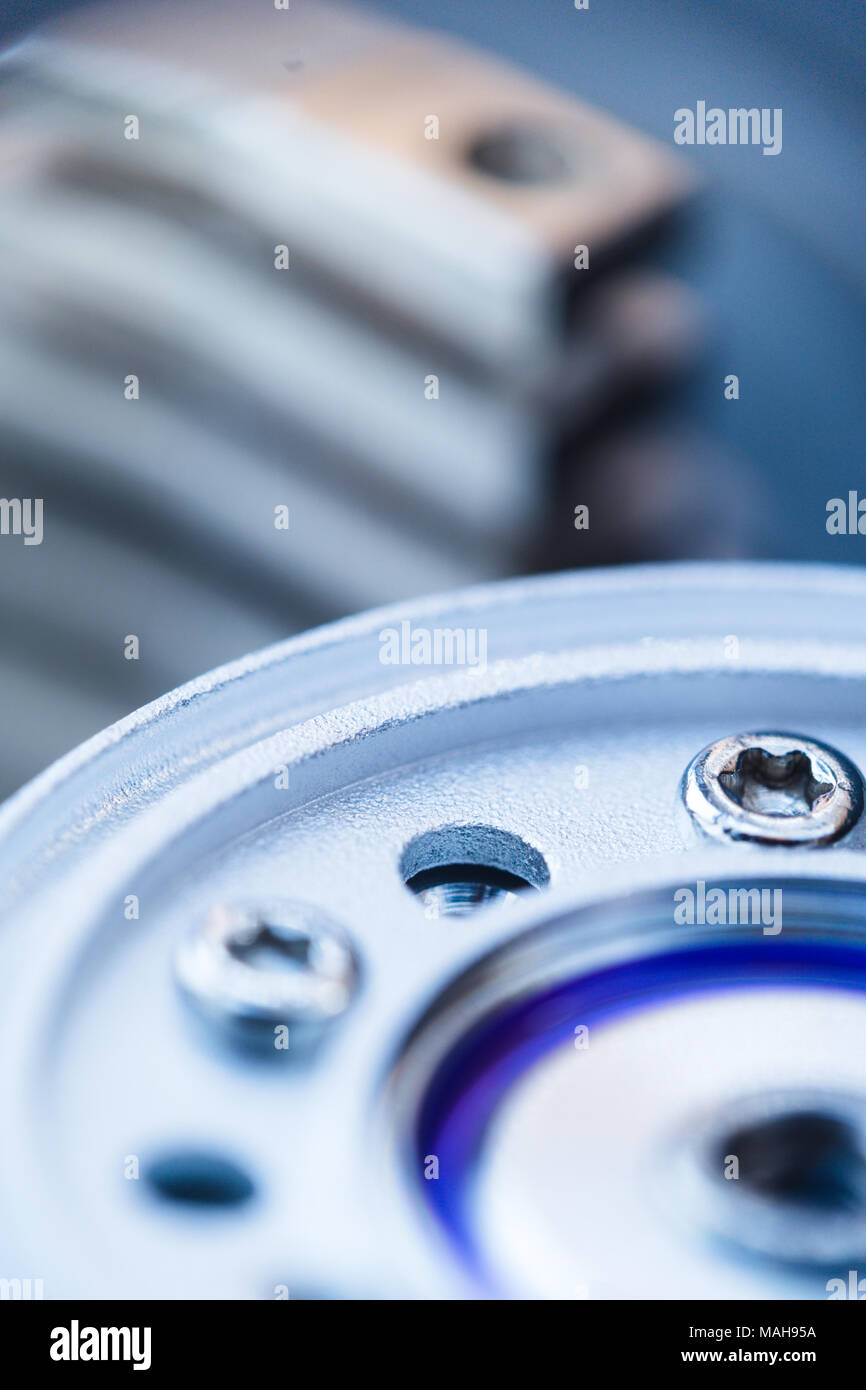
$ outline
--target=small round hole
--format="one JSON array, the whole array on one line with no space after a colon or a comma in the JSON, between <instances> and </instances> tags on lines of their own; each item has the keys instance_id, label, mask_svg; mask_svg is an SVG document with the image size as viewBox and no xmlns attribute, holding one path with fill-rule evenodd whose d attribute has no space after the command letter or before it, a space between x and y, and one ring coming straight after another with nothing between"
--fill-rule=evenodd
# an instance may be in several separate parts
<instances>
[{"instance_id":1,"label":"small round hole","mask_svg":"<svg viewBox=\"0 0 866 1390\"><path fill-rule=\"evenodd\" d=\"M723 1150L738 1155L742 1185L769 1202L780 1202L827 1211L862 1211L866 1205L866 1163L855 1128L844 1119L816 1111L794 1111L744 1126L725 1136L720 1144L717 1158L724 1162Z\"/></svg>"},{"instance_id":2,"label":"small round hole","mask_svg":"<svg viewBox=\"0 0 866 1390\"><path fill-rule=\"evenodd\" d=\"M487 826L445 826L418 836L406 846L401 859L401 872L407 887L421 900L430 917L469 915L480 907L498 900L508 899L523 891L545 887L549 881L549 871L542 855L515 834Z\"/></svg>"},{"instance_id":3,"label":"small round hole","mask_svg":"<svg viewBox=\"0 0 866 1390\"><path fill-rule=\"evenodd\" d=\"M479 172L506 182L528 185L560 182L573 173L572 164L555 132L545 127L530 124L514 123L486 133L477 138L467 151L467 162Z\"/></svg>"},{"instance_id":4,"label":"small round hole","mask_svg":"<svg viewBox=\"0 0 866 1390\"><path fill-rule=\"evenodd\" d=\"M189 1150L167 1154L156 1160L147 1168L146 1179L153 1192L163 1200L195 1207L237 1207L249 1201L255 1195L255 1187L249 1176L233 1161L208 1152Z\"/></svg>"}]
</instances>

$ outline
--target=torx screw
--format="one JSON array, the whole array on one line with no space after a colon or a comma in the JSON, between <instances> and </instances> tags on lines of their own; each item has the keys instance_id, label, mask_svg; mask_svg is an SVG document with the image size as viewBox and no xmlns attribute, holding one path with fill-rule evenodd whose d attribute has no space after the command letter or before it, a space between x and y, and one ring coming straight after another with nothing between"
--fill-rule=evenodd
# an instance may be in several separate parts
<instances>
[{"instance_id":1,"label":"torx screw","mask_svg":"<svg viewBox=\"0 0 866 1390\"><path fill-rule=\"evenodd\" d=\"M354 998L358 983L358 960L344 931L308 905L289 901L269 901L258 905L238 904L216 907L181 943L176 956L176 977L184 995L197 1011L237 1040L274 1048L275 1033L283 1026L288 1030L290 1051L310 1047L345 1013Z\"/></svg>"},{"instance_id":2,"label":"torx screw","mask_svg":"<svg viewBox=\"0 0 866 1390\"><path fill-rule=\"evenodd\" d=\"M852 828L863 811L863 783L859 771L843 754L828 745L794 734L770 732L740 734L724 738L703 749L687 768L682 784L682 797L691 816L705 833L721 839L793 846L830 844Z\"/></svg>"}]
</instances>

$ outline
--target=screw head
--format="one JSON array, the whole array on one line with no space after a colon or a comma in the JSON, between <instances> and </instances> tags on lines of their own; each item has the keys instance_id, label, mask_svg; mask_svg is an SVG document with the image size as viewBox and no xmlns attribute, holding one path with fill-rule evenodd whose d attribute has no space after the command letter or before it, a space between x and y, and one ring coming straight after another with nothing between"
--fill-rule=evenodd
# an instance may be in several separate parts
<instances>
[{"instance_id":1,"label":"screw head","mask_svg":"<svg viewBox=\"0 0 866 1390\"><path fill-rule=\"evenodd\" d=\"M848 832L863 811L863 784L859 771L841 752L825 744L792 733L743 733L727 737L704 748L688 766L682 782L682 798L689 813L702 831L718 839L793 846L828 844Z\"/></svg>"},{"instance_id":2,"label":"screw head","mask_svg":"<svg viewBox=\"0 0 866 1390\"><path fill-rule=\"evenodd\" d=\"M175 959L176 979L185 998L200 1014L238 1040L275 1048L275 1031L283 1024L288 1030L288 1046L291 1051L318 1040L349 1007L358 987L358 962L348 938L340 928L307 905L284 901L217 906L180 944Z\"/></svg>"}]
</instances>

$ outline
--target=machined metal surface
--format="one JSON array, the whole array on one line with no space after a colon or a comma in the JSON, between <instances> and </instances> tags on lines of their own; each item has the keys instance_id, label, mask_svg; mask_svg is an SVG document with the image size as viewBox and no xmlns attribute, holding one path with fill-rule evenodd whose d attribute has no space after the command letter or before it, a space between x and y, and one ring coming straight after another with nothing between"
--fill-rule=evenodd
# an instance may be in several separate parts
<instances>
[{"instance_id":1,"label":"machined metal surface","mask_svg":"<svg viewBox=\"0 0 866 1390\"><path fill-rule=\"evenodd\" d=\"M863 1060L866 834L862 821L820 851L709 841L683 812L679 783L697 751L738 730L790 728L865 765L866 581L854 572L763 566L646 568L517 582L377 612L308 634L193 682L94 739L22 791L0 813L2 1052L1 1104L9 1126L0 1154L1 1272L44 1279L45 1296L290 1297L825 1297L828 1278L846 1275L838 1204L822 1222L821 1201L857 1202L866 1066ZM177 951L209 921L223 955L226 904L246 904L240 955L287 902L336 929L357 963L357 986L322 1048L252 1052L203 1022L176 985ZM785 1122L820 1111L806 1138L827 1143L849 1176L812 1199L807 1156L786 1177L788 1247L780 1246L778 1179L766 1177L768 1096ZM475 911L430 911L418 875L438 874L436 904L453 902L454 871L520 881ZM741 1188L707 1172L695 1135L728 1139L740 1124L742 1154L763 1155ZM229 1014L245 992L249 959L231 979Z\"/></svg>"}]
</instances>

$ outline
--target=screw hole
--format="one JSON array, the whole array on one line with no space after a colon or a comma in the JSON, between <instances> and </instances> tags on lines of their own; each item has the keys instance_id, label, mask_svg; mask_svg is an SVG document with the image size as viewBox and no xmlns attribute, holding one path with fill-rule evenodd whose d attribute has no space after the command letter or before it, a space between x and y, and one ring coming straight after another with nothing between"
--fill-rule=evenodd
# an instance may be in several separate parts
<instances>
[{"instance_id":1,"label":"screw hole","mask_svg":"<svg viewBox=\"0 0 866 1390\"><path fill-rule=\"evenodd\" d=\"M145 1176L151 1190L162 1200L186 1206L232 1208L246 1204L255 1194L255 1187L248 1174L230 1159L202 1151L188 1150L163 1155L149 1166Z\"/></svg>"},{"instance_id":2,"label":"screw hole","mask_svg":"<svg viewBox=\"0 0 866 1390\"><path fill-rule=\"evenodd\" d=\"M480 136L468 149L466 158L469 164L479 172L504 182L528 185L560 182L572 174L572 166L559 140L553 132L543 127L524 124L511 124Z\"/></svg>"},{"instance_id":3,"label":"screw hole","mask_svg":"<svg viewBox=\"0 0 866 1390\"><path fill-rule=\"evenodd\" d=\"M401 859L401 873L407 886L422 902L429 917L464 916L494 901L507 899L523 891L545 888L549 881L549 870L542 855L516 835L493 827L476 825L443 827L418 836L406 846Z\"/></svg>"}]
</instances>

